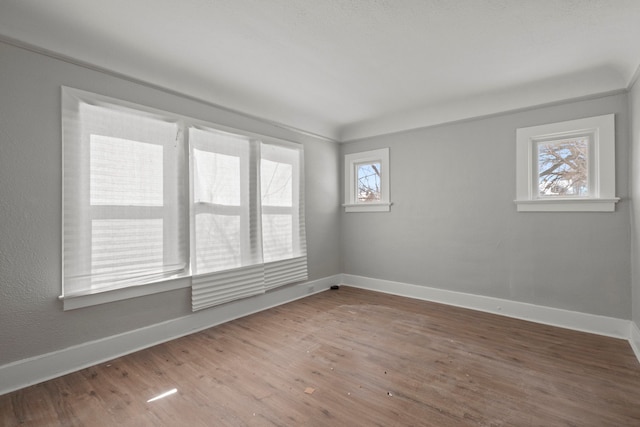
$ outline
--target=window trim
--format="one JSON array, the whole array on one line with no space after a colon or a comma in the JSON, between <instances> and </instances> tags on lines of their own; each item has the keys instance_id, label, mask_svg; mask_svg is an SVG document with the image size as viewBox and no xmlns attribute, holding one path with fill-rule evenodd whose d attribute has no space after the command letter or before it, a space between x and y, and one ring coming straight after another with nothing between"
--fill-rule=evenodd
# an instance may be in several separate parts
<instances>
[{"instance_id":1,"label":"window trim","mask_svg":"<svg viewBox=\"0 0 640 427\"><path fill-rule=\"evenodd\" d=\"M182 180L179 184L185 191L181 201L185 206L187 218L191 216L189 212L192 196L192 189L190 184L192 171L189 155L191 148L189 143L187 130L191 127L212 129L218 132L227 132L253 139L258 143L282 146L297 150L300 164L297 172L298 181L296 188L304 190L304 148L303 144L194 118L187 116L108 96L69 87L61 86L62 98L62 108L65 109L65 94L96 104L105 103L136 111L143 114L161 117L165 120L178 123L176 142L183 146L186 170ZM188 258L185 272L139 284L114 288L106 288L87 292L71 294L65 293L64 282L64 263L61 272L62 293L58 297L65 311L165 292L189 288L193 289L195 278L191 268L191 262ZM281 279L278 272L284 269L279 264L293 264L297 269L297 281L307 280L307 261L303 203L304 193L302 193L298 208L299 218L293 218L301 233L296 243L299 252L296 257L268 263L261 261L265 271L273 265L279 270L270 274L280 282L268 284L264 279L267 290L293 282ZM61 157L63 169L65 161L65 152L64 148L66 119L63 110L62 125L62 149ZM191 233L190 234L191 220L187 228L188 250L190 249ZM62 204L62 229L64 234L65 210ZM61 251L64 257L64 239L63 237ZM304 279L300 278L302 268L304 272ZM64 192L64 174L62 184Z\"/></svg>"},{"instance_id":2,"label":"window trim","mask_svg":"<svg viewBox=\"0 0 640 427\"><path fill-rule=\"evenodd\" d=\"M344 181L345 185L344 194L345 202L343 205L345 212L389 212L392 204L390 201L389 166L389 148L384 148L362 152L346 154L344 158ZM371 163L374 162L380 162L380 173L381 197L379 202L358 202L356 196L357 170L357 166L366 163Z\"/></svg>"},{"instance_id":3,"label":"window trim","mask_svg":"<svg viewBox=\"0 0 640 427\"><path fill-rule=\"evenodd\" d=\"M516 202L518 212L615 212L615 205L620 199L615 196L615 114L598 116L516 129ZM537 186L537 159L536 150L538 142L558 140L573 136L590 134L589 159L589 195L584 197L574 196L563 197L549 196L539 197Z\"/></svg>"},{"instance_id":4,"label":"window trim","mask_svg":"<svg viewBox=\"0 0 640 427\"><path fill-rule=\"evenodd\" d=\"M127 111L176 125L177 132L181 133L183 127L182 116L154 108L99 94L65 86L61 86L62 131L61 136L62 148L61 152L63 201L62 206L62 223L61 294L58 298L63 303L63 311L85 307L178 289L186 287L183 279L188 278L189 274L188 260L183 268L159 277L153 278L143 283L133 283L123 286L108 286L92 289L84 289L80 291L69 291L65 286L65 232L66 202L64 198L65 188L65 159L68 154L66 146L68 138L80 138L86 142L90 140L84 129L78 133L72 117L78 113L80 103L105 107L109 109ZM96 218L95 209L90 205L89 194L83 192L76 202L87 207L86 214L87 219ZM81 167L89 169L89 160L88 151L84 150L80 155L82 160ZM123 207L113 206L114 210L122 212L135 211L138 207L123 206ZM174 214L159 206L163 217L169 216L173 218ZM163 146L163 162L169 161L166 150ZM121 138L127 133L122 133L122 129L118 129L116 137ZM167 232L168 225L163 220L163 233ZM187 153L182 151L183 160L187 159ZM168 191L164 187L163 192L165 199ZM179 181L175 190L181 185ZM183 150L184 146L177 149Z\"/></svg>"},{"instance_id":5,"label":"window trim","mask_svg":"<svg viewBox=\"0 0 640 427\"><path fill-rule=\"evenodd\" d=\"M62 301L64 311L93 306L106 303L113 302L170 291L191 287L191 276L182 276L178 277L165 278L158 281L145 284L100 291L99 292L73 296L67 295L61 295L57 298Z\"/></svg>"}]
</instances>

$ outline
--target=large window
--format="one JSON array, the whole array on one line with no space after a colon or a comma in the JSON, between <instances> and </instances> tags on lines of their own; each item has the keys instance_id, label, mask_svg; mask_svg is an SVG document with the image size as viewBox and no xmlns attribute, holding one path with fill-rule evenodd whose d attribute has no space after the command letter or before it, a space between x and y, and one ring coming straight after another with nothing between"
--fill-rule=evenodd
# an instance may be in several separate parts
<instances>
[{"instance_id":1,"label":"large window","mask_svg":"<svg viewBox=\"0 0 640 427\"><path fill-rule=\"evenodd\" d=\"M182 220L188 210L179 204L185 190L185 163L184 146L175 142L179 126L176 121L151 112L143 112L74 90L63 90L64 173L64 255L64 297L72 297L153 282L185 274L188 270L188 247L184 244L188 230Z\"/></svg>"},{"instance_id":2,"label":"large window","mask_svg":"<svg viewBox=\"0 0 640 427\"><path fill-rule=\"evenodd\" d=\"M193 201L193 272L198 274L231 269L262 262L259 249L260 241L257 228L250 223L255 222L257 213L251 211L257 209L255 189L255 177L251 180L251 150L256 143L245 137L208 129L190 128L189 133L189 140L192 147Z\"/></svg>"},{"instance_id":3,"label":"large window","mask_svg":"<svg viewBox=\"0 0 640 427\"><path fill-rule=\"evenodd\" d=\"M280 146L261 144L261 197L264 258L266 263L299 256L301 250L300 246L301 242L298 230L300 226L300 198L294 196L300 193L300 160L299 153L295 150Z\"/></svg>"},{"instance_id":4,"label":"large window","mask_svg":"<svg viewBox=\"0 0 640 427\"><path fill-rule=\"evenodd\" d=\"M260 149L260 171L262 235L265 266L265 288L271 289L285 284L302 280L307 276L303 183L302 176L303 152L290 145L270 144L263 142Z\"/></svg>"},{"instance_id":5,"label":"large window","mask_svg":"<svg viewBox=\"0 0 640 427\"><path fill-rule=\"evenodd\" d=\"M91 304L78 303L84 296L115 295L121 290L144 289L137 294L151 293L157 284L172 278L192 276L194 310L261 293L276 286L307 279L303 204L302 151L298 144L221 129L187 118L73 89L63 88L64 212L63 299L67 309ZM96 300L100 302L122 298L116 297Z\"/></svg>"},{"instance_id":6,"label":"large window","mask_svg":"<svg viewBox=\"0 0 640 427\"><path fill-rule=\"evenodd\" d=\"M613 211L618 200L615 196L615 147L614 114L517 129L517 197L516 202L518 211Z\"/></svg>"}]
</instances>

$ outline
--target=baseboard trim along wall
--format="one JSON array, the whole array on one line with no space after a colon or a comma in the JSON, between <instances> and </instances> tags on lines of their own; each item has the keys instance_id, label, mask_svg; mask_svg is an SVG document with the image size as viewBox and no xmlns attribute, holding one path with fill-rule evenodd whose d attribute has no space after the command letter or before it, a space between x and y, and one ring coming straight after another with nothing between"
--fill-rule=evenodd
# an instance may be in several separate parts
<instances>
[{"instance_id":1,"label":"baseboard trim along wall","mask_svg":"<svg viewBox=\"0 0 640 427\"><path fill-rule=\"evenodd\" d=\"M637 324L631 321L630 330L630 336L629 340L631 347L640 363L640 330Z\"/></svg>"},{"instance_id":2,"label":"baseboard trim along wall","mask_svg":"<svg viewBox=\"0 0 640 427\"><path fill-rule=\"evenodd\" d=\"M463 293L428 287L346 274L332 276L279 289L265 294L200 311L183 317L41 355L0 366L0 395L76 371L236 319L324 291L337 284L450 305L601 335L628 340L636 356L640 362L640 330L636 324L627 320L572 311L483 296Z\"/></svg>"},{"instance_id":3,"label":"baseboard trim along wall","mask_svg":"<svg viewBox=\"0 0 640 427\"><path fill-rule=\"evenodd\" d=\"M620 319L578 312L490 297L470 294L404 283L364 277L355 275L343 274L342 279L343 285L434 302L496 314L574 330L630 340L630 320ZM640 349L640 335L639 334L637 343Z\"/></svg>"},{"instance_id":4,"label":"baseboard trim along wall","mask_svg":"<svg viewBox=\"0 0 640 427\"><path fill-rule=\"evenodd\" d=\"M329 289L331 285L340 284L341 274L278 289L265 294L237 301L197 312L190 315L124 333L85 343L57 351L10 363L0 367L0 395L54 378L165 342L187 335L242 317L318 293Z\"/></svg>"}]
</instances>

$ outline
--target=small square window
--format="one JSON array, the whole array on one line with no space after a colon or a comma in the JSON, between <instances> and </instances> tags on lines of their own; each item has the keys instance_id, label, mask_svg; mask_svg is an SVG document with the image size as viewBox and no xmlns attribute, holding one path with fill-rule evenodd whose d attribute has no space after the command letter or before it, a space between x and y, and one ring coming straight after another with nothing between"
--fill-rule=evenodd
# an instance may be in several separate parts
<instances>
[{"instance_id":1,"label":"small square window","mask_svg":"<svg viewBox=\"0 0 640 427\"><path fill-rule=\"evenodd\" d=\"M589 135L565 139L536 142L538 191L538 197L588 197L590 192L589 177L589 151L590 140Z\"/></svg>"},{"instance_id":2,"label":"small square window","mask_svg":"<svg viewBox=\"0 0 640 427\"><path fill-rule=\"evenodd\" d=\"M389 148L345 155L345 202L344 206L346 212L365 212L370 211L377 212L390 210L389 193Z\"/></svg>"},{"instance_id":3,"label":"small square window","mask_svg":"<svg viewBox=\"0 0 640 427\"><path fill-rule=\"evenodd\" d=\"M614 114L517 129L517 202L517 211L615 211L615 203L620 199L615 196L615 143Z\"/></svg>"}]
</instances>

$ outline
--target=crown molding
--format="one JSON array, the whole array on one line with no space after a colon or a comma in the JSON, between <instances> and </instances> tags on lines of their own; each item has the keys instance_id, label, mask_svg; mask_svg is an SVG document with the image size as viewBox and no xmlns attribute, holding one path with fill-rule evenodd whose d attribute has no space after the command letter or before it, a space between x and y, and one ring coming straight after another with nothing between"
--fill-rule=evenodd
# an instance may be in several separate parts
<instances>
[{"instance_id":1,"label":"crown molding","mask_svg":"<svg viewBox=\"0 0 640 427\"><path fill-rule=\"evenodd\" d=\"M221 105L206 99L195 96L161 85L156 84L134 77L130 75L103 67L63 54L20 40L4 35L0 34L0 42L41 55L97 72L166 93L175 96L190 100L219 110L253 120L266 125L300 135L333 143L340 143L337 139L331 137L308 131L276 121L268 119Z\"/></svg>"}]
</instances>

